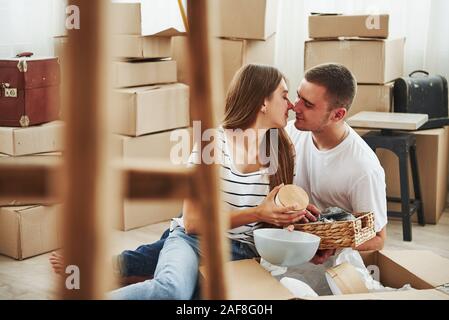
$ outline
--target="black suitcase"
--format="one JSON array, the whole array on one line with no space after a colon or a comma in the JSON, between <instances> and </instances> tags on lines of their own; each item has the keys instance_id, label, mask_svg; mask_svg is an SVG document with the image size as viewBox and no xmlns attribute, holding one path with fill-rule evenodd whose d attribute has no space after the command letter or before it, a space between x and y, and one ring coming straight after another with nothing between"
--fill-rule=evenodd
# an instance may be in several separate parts
<instances>
[{"instance_id":1,"label":"black suitcase","mask_svg":"<svg viewBox=\"0 0 449 320\"><path fill-rule=\"evenodd\" d=\"M427 71L418 70L413 72L407 77L403 77L396 80L394 84L394 112L409 113L422 113L428 115L429 121L419 128L419 130L426 129L437 128L449 125L448 110L448 86L447 81L443 76L437 75L429 75ZM424 76L418 77L412 75L423 72Z\"/></svg>"}]
</instances>

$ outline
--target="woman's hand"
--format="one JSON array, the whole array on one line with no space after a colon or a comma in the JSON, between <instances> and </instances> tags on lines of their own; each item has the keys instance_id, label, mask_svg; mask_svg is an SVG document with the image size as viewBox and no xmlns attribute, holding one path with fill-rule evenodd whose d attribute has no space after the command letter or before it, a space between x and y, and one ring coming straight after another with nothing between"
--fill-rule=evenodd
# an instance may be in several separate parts
<instances>
[{"instance_id":1,"label":"woman's hand","mask_svg":"<svg viewBox=\"0 0 449 320\"><path fill-rule=\"evenodd\" d=\"M256 214L258 221L262 221L271 224L282 227L295 223L308 216L309 216L312 220L313 216L309 215L306 210L298 211L294 211L297 210L296 206L279 206L275 204L274 200L276 195L279 190L283 185L282 184L272 189L264 200L256 209Z\"/></svg>"}]
</instances>

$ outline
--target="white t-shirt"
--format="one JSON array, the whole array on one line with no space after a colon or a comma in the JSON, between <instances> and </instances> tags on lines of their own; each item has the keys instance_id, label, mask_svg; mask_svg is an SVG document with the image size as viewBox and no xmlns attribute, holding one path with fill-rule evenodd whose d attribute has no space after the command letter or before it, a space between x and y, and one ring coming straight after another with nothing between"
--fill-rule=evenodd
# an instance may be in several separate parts
<instances>
[{"instance_id":1,"label":"white t-shirt","mask_svg":"<svg viewBox=\"0 0 449 320\"><path fill-rule=\"evenodd\" d=\"M224 212L229 212L256 207L265 199L269 192L269 180L268 169L262 169L258 171L250 173L241 173L235 167L234 162L231 158L231 154L228 147L229 145L228 140L222 128L218 128L216 137L217 149L221 155L218 159L220 166L219 175L220 173L220 185L223 204L222 208ZM262 222L255 222L234 228L228 231L228 237L236 240L254 245L253 231L261 226ZM189 166L193 166L200 163L200 155L198 146L194 146L192 153L189 159ZM183 218L173 218L172 228L177 225L184 226Z\"/></svg>"},{"instance_id":2,"label":"white t-shirt","mask_svg":"<svg viewBox=\"0 0 449 320\"><path fill-rule=\"evenodd\" d=\"M387 223L387 211L385 174L376 155L372 150L356 132L345 123L349 131L348 135L341 143L331 150L323 151L318 150L313 141L311 132L299 131L294 125L294 119L287 124L286 130L295 147L296 156L294 184L303 188L308 194L310 198L310 202L322 210L328 207L336 206L351 212L360 212L373 211L375 220L375 231L379 232Z\"/></svg>"}]
</instances>

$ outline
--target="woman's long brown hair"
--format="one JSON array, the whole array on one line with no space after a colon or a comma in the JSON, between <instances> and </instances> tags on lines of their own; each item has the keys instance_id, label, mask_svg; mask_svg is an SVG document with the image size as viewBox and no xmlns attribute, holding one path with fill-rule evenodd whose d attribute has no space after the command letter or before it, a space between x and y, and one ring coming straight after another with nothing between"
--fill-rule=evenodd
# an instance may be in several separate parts
<instances>
[{"instance_id":1,"label":"woman's long brown hair","mask_svg":"<svg viewBox=\"0 0 449 320\"><path fill-rule=\"evenodd\" d=\"M257 115L266 98L270 98L281 82L285 78L280 71L273 67L265 65L249 64L242 67L235 75L230 85L226 98L225 113L225 117L222 125L224 129L240 129L244 130L250 127L256 120ZM291 184L293 180L294 162L295 152L291 142L284 128L276 128L266 131L265 138L267 148L266 152L269 153L270 161L276 161L276 158L272 156L277 153L276 173L270 175L270 190L282 183L287 184ZM277 133L278 137L277 150L275 150L275 146L270 139L270 133Z\"/></svg>"}]
</instances>

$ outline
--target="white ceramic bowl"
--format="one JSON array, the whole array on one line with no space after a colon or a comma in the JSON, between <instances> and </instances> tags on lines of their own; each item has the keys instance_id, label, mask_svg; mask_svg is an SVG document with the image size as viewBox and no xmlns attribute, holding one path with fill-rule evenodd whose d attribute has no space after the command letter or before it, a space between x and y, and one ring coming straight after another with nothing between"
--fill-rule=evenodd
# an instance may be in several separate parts
<instances>
[{"instance_id":1,"label":"white ceramic bowl","mask_svg":"<svg viewBox=\"0 0 449 320\"><path fill-rule=\"evenodd\" d=\"M265 228L254 230L254 238L256 248L261 257L272 264L286 267L299 265L311 260L319 248L320 241L320 237L315 235L299 231L289 231L285 229Z\"/></svg>"}]
</instances>

